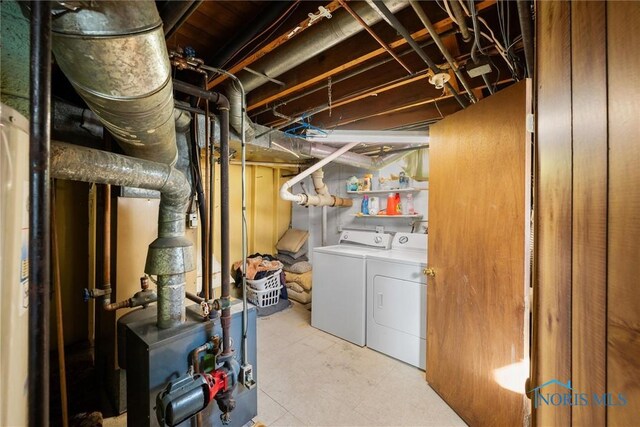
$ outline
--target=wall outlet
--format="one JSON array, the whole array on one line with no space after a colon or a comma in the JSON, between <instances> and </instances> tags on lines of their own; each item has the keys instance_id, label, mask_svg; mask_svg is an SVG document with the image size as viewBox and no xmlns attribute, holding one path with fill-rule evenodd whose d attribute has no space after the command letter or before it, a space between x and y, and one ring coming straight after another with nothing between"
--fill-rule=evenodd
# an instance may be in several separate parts
<instances>
[{"instance_id":1,"label":"wall outlet","mask_svg":"<svg viewBox=\"0 0 640 427\"><path fill-rule=\"evenodd\" d=\"M376 226L375 229L376 233L384 233L384 226Z\"/></svg>"}]
</instances>

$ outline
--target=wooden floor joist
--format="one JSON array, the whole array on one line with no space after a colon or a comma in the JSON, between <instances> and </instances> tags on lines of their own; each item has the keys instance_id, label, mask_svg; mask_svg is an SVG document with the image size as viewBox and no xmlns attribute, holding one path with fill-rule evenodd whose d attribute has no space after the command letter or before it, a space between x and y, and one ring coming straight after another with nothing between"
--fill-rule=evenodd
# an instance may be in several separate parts
<instances>
[{"instance_id":1,"label":"wooden floor joist","mask_svg":"<svg viewBox=\"0 0 640 427\"><path fill-rule=\"evenodd\" d=\"M235 74L242 70L290 40L294 37L299 35L304 31L312 26L317 21L322 21L321 19L312 21L311 18L307 18L290 30L275 39L259 50L232 67L228 70L231 74ZM227 79L226 75L221 75L207 84L207 90L210 90ZM323 7L331 13L341 7L339 0L335 0Z\"/></svg>"},{"instance_id":2,"label":"wooden floor joist","mask_svg":"<svg viewBox=\"0 0 640 427\"><path fill-rule=\"evenodd\" d=\"M285 89L273 95L256 102L248 106L247 111L251 111L273 102L293 93L303 90L330 77L355 67L381 55L388 54L384 48L380 48L354 59L314 77L291 87ZM446 18L434 24L438 34L451 28L452 22L451 18ZM415 32L411 35L414 40L419 41L429 36L428 32L425 28ZM477 10L481 11L495 4L496 0L486 0L477 4ZM389 44L389 48L395 49L408 43L402 38Z\"/></svg>"}]
</instances>

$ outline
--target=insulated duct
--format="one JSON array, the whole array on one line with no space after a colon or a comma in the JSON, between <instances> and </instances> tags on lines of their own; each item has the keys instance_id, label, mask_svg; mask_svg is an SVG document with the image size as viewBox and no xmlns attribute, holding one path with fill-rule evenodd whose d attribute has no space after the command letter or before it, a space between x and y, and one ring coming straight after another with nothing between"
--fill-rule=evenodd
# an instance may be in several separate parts
<instances>
[{"instance_id":1,"label":"insulated duct","mask_svg":"<svg viewBox=\"0 0 640 427\"><path fill-rule=\"evenodd\" d=\"M325 20L307 30L299 36L293 38L270 55L265 56L251 65L252 69L258 72L258 74L242 71L237 75L247 93L292 69L306 61L320 54L363 30L363 27L350 14L343 10L337 10L331 19ZM241 132L242 105L241 101L240 88L230 82L226 86L226 94L231 104L230 119L231 127L239 133ZM382 20L381 16L364 2L352 2L350 7L364 20L367 25L371 26ZM385 2L388 9L394 13L406 7L408 3L402 0L389 0ZM254 133L251 129L251 120L245 116L245 123L246 135L248 139L253 138Z\"/></svg>"},{"instance_id":2,"label":"insulated duct","mask_svg":"<svg viewBox=\"0 0 640 427\"><path fill-rule=\"evenodd\" d=\"M173 111L173 101L170 66L161 21L153 0L125 2L116 1L82 2L83 6L57 16L53 21L53 50L57 63L80 95L101 120L127 154L135 157L173 165L177 157Z\"/></svg>"},{"instance_id":3,"label":"insulated duct","mask_svg":"<svg viewBox=\"0 0 640 427\"><path fill-rule=\"evenodd\" d=\"M186 280L185 273L195 268L191 241L185 237L185 216L189 201L190 191L190 184L182 173L170 165L64 143L53 143L51 153L51 176L55 178L156 190L161 192L160 212L158 222L158 237L149 247L145 269L146 274L158 275L158 327L166 328L178 325L184 317L183 299Z\"/></svg>"}]
</instances>

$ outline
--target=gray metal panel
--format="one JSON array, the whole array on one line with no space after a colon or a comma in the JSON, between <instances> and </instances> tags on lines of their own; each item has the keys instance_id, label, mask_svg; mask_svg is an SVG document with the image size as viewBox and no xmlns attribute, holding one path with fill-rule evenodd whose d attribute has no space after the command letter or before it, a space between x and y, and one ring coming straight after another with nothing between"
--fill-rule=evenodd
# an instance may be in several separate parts
<instances>
[{"instance_id":1,"label":"gray metal panel","mask_svg":"<svg viewBox=\"0 0 640 427\"><path fill-rule=\"evenodd\" d=\"M127 391L128 409L127 423L129 427L159 426L155 413L155 400L158 393L165 387L168 382L187 372L189 352L206 341L212 332L221 335L219 320L212 322L203 322L199 314L199 306L195 305L187 308L187 321L181 326L169 329L157 329L155 318L129 323L127 327L127 382L129 386ZM247 391L242 385L238 385L235 394L237 405L232 414L231 427L240 427L251 421L257 414L257 387ZM258 380L256 336L256 307L250 306L248 314L248 343L249 361L254 367L254 379ZM232 338L236 352L235 359L241 362L242 322L241 304L237 304L232 307L232 322L231 326ZM221 425L220 412L215 402L211 402L203 412L204 425L208 426ZM179 424L186 427L191 425L189 420Z\"/></svg>"}]
</instances>

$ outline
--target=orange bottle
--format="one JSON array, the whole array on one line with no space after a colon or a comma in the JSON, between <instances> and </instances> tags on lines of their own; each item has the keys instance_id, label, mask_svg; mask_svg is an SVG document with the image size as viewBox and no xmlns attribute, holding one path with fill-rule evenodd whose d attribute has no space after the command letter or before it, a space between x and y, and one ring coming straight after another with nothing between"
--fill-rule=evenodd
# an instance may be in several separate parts
<instances>
[{"instance_id":1,"label":"orange bottle","mask_svg":"<svg viewBox=\"0 0 640 427\"><path fill-rule=\"evenodd\" d=\"M394 193L389 193L387 200L386 213L388 215L396 215L397 213L397 209L396 198Z\"/></svg>"}]
</instances>

